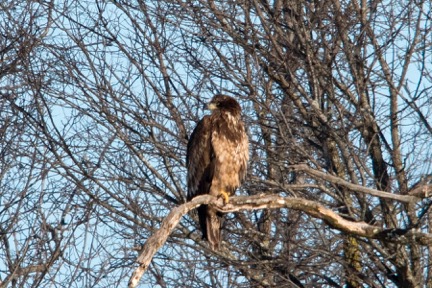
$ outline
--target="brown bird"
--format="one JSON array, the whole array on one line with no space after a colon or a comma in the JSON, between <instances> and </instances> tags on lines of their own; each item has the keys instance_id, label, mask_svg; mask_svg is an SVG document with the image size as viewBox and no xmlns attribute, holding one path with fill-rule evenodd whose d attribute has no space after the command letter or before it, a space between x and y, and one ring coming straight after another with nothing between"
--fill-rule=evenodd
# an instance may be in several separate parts
<instances>
[{"instance_id":1,"label":"brown bird","mask_svg":"<svg viewBox=\"0 0 432 288\"><path fill-rule=\"evenodd\" d=\"M188 173L187 181L188 187L188 201L198 195L209 194L218 197L223 197L225 203L229 202L229 198L241 184L246 175L249 154L248 139L243 121L241 119L241 108L239 104L234 98L224 95L215 95L208 104L208 108L212 111L211 115L203 116L192 133L188 143L186 160ZM203 238L207 239L212 249L217 251L221 238L222 213L207 205L201 205L198 209L199 222L203 234Z\"/></svg>"}]
</instances>

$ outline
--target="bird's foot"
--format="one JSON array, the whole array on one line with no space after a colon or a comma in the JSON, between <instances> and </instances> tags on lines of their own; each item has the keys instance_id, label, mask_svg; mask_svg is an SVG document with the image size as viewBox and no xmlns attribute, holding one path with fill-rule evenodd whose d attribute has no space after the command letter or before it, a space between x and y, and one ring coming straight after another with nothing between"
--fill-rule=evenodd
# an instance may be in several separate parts
<instances>
[{"instance_id":1,"label":"bird's foot","mask_svg":"<svg viewBox=\"0 0 432 288\"><path fill-rule=\"evenodd\" d=\"M220 195L223 199L224 204L228 204L229 202L229 194L226 192L222 190L220 193Z\"/></svg>"}]
</instances>

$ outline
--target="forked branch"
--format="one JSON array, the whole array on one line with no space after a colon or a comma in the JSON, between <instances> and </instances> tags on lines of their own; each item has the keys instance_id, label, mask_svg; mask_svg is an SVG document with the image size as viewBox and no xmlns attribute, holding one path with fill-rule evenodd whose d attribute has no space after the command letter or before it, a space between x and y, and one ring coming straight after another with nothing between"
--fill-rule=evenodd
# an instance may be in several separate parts
<instances>
[{"instance_id":1,"label":"forked branch","mask_svg":"<svg viewBox=\"0 0 432 288\"><path fill-rule=\"evenodd\" d=\"M148 268L153 257L166 241L169 235L179 222L181 218L191 210L203 204L213 205L223 212L233 212L243 210L271 209L286 208L302 211L315 218L321 219L327 223L332 228L337 229L345 233L358 236L403 244L416 242L421 245L427 246L432 244L432 234L423 233L415 229L385 229L362 222L356 222L348 220L317 202L300 198L284 197L277 195L267 195L263 194L254 196L236 196L230 198L230 203L224 205L222 200L209 195L198 196L191 201L174 208L163 221L160 228L147 240L139 254L136 262L140 264L133 273L129 282L129 288L136 287L142 276Z\"/></svg>"}]
</instances>

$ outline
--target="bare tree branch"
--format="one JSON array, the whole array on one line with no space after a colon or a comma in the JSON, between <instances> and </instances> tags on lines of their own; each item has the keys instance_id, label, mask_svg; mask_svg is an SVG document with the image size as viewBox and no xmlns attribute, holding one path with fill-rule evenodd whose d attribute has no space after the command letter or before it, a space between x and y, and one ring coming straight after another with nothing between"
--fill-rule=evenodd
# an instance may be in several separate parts
<instances>
[{"instance_id":1,"label":"bare tree branch","mask_svg":"<svg viewBox=\"0 0 432 288\"><path fill-rule=\"evenodd\" d=\"M302 211L315 218L324 220L331 227L352 235L404 244L415 242L425 246L432 244L432 234L423 233L414 229L386 229L368 224L363 222L356 222L348 220L331 210L316 202L300 198L283 197L276 195L267 195L263 194L255 196L239 196L231 197L229 203L224 206L222 200L209 195L198 196L191 201L175 208L165 217L160 228L147 240L139 254L137 261L139 265L132 274L129 283L130 288L137 287L139 281L148 268L153 257L158 250L162 247L173 230L179 222L181 218L191 210L203 204L215 205L223 213L245 210L274 209L287 208Z\"/></svg>"},{"instance_id":2,"label":"bare tree branch","mask_svg":"<svg viewBox=\"0 0 432 288\"><path fill-rule=\"evenodd\" d=\"M310 175L316 176L322 179L330 182L334 184L343 186L349 189L354 192L366 193L367 194L385 199L395 200L406 203L414 203L421 200L421 196L425 194L414 193L410 195L406 195L394 194L382 191L351 183L340 178L327 173L316 170L309 167L305 164L300 164L298 165L292 165L291 168L298 171L303 171Z\"/></svg>"}]
</instances>

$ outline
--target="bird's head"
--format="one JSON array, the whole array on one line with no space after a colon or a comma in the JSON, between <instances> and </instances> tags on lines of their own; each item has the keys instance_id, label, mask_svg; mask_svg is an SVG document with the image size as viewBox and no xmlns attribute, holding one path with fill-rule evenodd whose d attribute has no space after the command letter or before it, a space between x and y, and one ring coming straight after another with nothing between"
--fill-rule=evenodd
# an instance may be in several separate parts
<instances>
[{"instance_id":1,"label":"bird's head","mask_svg":"<svg viewBox=\"0 0 432 288\"><path fill-rule=\"evenodd\" d=\"M217 110L223 110L231 112L236 114L240 114L241 110L241 108L238 102L233 98L229 96L225 95L218 94L213 97L207 105L207 108L212 111Z\"/></svg>"}]
</instances>

